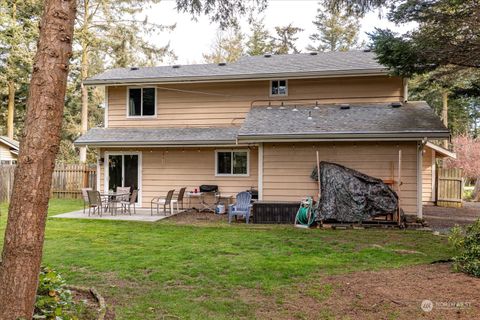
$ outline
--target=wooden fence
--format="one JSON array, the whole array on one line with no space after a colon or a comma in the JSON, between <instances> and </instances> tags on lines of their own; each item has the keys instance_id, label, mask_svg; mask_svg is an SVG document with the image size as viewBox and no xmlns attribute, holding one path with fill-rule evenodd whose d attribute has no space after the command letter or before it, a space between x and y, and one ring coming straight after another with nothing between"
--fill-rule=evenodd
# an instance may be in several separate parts
<instances>
[{"instance_id":1,"label":"wooden fence","mask_svg":"<svg viewBox=\"0 0 480 320\"><path fill-rule=\"evenodd\" d=\"M462 207L463 185L463 173L461 169L455 168L447 169L441 168L437 168L437 205L444 207Z\"/></svg>"},{"instance_id":2,"label":"wooden fence","mask_svg":"<svg viewBox=\"0 0 480 320\"><path fill-rule=\"evenodd\" d=\"M60 164L62 163L56 165L52 178L51 197L56 198L81 198L81 188L88 187L96 189L96 165L72 164ZM15 165L0 165L0 202L9 202L13 186Z\"/></svg>"}]
</instances>

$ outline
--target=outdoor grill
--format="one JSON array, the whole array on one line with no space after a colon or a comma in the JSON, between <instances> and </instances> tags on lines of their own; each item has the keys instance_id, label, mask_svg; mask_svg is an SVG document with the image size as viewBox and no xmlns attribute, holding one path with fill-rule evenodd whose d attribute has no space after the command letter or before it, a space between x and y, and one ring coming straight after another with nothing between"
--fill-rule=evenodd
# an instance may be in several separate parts
<instances>
[{"instance_id":1,"label":"outdoor grill","mask_svg":"<svg viewBox=\"0 0 480 320\"><path fill-rule=\"evenodd\" d=\"M199 191L202 192L218 192L218 185L202 185L199 187Z\"/></svg>"}]
</instances>

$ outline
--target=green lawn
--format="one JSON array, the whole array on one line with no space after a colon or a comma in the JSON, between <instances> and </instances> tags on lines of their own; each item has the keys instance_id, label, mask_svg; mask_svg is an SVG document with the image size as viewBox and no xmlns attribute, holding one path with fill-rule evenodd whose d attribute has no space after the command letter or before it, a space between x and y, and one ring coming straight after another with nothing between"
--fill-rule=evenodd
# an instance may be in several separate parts
<instances>
[{"instance_id":1,"label":"green lawn","mask_svg":"<svg viewBox=\"0 0 480 320\"><path fill-rule=\"evenodd\" d=\"M285 302L298 292L298 286L308 286L325 274L335 274L360 270L373 270L425 263L450 257L451 252L444 238L421 232L386 230L349 230L343 231L294 229L290 226L247 226L239 224L230 226L226 223L198 226L182 225L167 221L152 223L49 219L47 225L44 259L44 263L60 271L71 284L95 286L115 308L117 319L161 319L170 317L174 319L227 319L254 318L256 309L268 307L280 313ZM82 202L73 200L52 200L49 215L79 209ZM319 301L329 292L330 288L323 288L316 283L310 287L311 296ZM0 231L3 235L6 218L6 205L1 206Z\"/></svg>"}]
</instances>

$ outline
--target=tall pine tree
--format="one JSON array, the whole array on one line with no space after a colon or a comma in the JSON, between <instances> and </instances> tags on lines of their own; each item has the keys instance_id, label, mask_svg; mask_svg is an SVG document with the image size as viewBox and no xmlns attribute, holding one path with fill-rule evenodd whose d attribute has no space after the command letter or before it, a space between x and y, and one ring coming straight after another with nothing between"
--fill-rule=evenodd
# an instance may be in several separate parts
<instances>
[{"instance_id":1,"label":"tall pine tree","mask_svg":"<svg viewBox=\"0 0 480 320\"><path fill-rule=\"evenodd\" d=\"M42 8L42 1L38 0L12 0L8 1L4 0L0 0L0 86L3 90L0 89L0 93L5 95L7 108L6 131L8 137L13 138L17 138L19 130L14 130L14 122L16 110L20 118L24 116L27 91L27 85L32 66L33 55L38 33L38 24L39 18ZM15 129L22 129L23 125Z\"/></svg>"},{"instance_id":2,"label":"tall pine tree","mask_svg":"<svg viewBox=\"0 0 480 320\"><path fill-rule=\"evenodd\" d=\"M272 51L272 46L270 41L271 37L269 32L265 27L263 19L257 20L252 19L251 27L250 29L251 33L248 40L246 45L247 49L246 53L251 56L262 55Z\"/></svg>"},{"instance_id":3,"label":"tall pine tree","mask_svg":"<svg viewBox=\"0 0 480 320\"><path fill-rule=\"evenodd\" d=\"M291 23L285 26L279 26L275 27L276 35L271 37L271 44L272 50L274 54L281 54L298 53L301 51L296 48L296 42L298 38L297 34L304 30L295 26Z\"/></svg>"},{"instance_id":4,"label":"tall pine tree","mask_svg":"<svg viewBox=\"0 0 480 320\"><path fill-rule=\"evenodd\" d=\"M319 7L317 10L317 15L314 21L312 22L315 26L316 32L310 35L309 39L313 41L305 48L309 51L347 51L358 45L358 36L360 28L360 23L359 18L354 15L348 13L344 10L333 10L329 8L321 3L319 3Z\"/></svg>"},{"instance_id":5,"label":"tall pine tree","mask_svg":"<svg viewBox=\"0 0 480 320\"><path fill-rule=\"evenodd\" d=\"M115 67L125 67L133 65L152 65L161 61L167 53L171 53L168 46L160 46L153 42L146 39L150 35L166 30L172 30L175 26L166 26L155 23L150 23L147 18L139 20L139 18L151 4L160 2L157 0L141 1L137 0L78 0L78 11L75 28L75 44L74 48L78 48L75 53L78 58L74 62L80 65L78 79L73 79L79 83L81 95L81 134L85 133L88 129L89 100L92 95L82 82L91 75L102 70L92 69L91 59L112 60ZM86 147L80 147L80 161L84 163L87 159L87 152ZM99 66L102 69L107 66Z\"/></svg>"},{"instance_id":6,"label":"tall pine tree","mask_svg":"<svg viewBox=\"0 0 480 320\"><path fill-rule=\"evenodd\" d=\"M234 62L241 58L244 54L245 50L243 42L244 36L241 31L239 25L234 25L234 26L225 30L219 30L213 43L211 47L211 52L203 54L205 62L210 63L218 63L225 62L229 63Z\"/></svg>"}]
</instances>

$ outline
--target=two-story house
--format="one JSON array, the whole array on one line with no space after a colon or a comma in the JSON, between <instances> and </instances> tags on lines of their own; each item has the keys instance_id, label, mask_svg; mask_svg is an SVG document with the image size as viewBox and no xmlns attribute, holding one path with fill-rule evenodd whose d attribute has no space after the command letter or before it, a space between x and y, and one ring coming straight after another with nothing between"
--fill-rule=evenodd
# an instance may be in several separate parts
<instances>
[{"instance_id":1,"label":"two-story house","mask_svg":"<svg viewBox=\"0 0 480 320\"><path fill-rule=\"evenodd\" d=\"M148 208L151 198L165 194L169 189L187 187L190 191L202 184L218 185L223 194L233 194L252 188L258 189L260 200L284 201L298 201L305 196L317 196L318 184L309 177L316 164L317 150L321 160L338 163L392 183L394 190L400 188L400 203L406 214L422 214L422 202L434 201L434 166L436 157L448 155L448 151L431 144L430 139L450 139L449 131L426 103L408 101L408 89L406 79L390 76L385 68L377 63L371 51L353 51L246 57L235 63L184 65L114 69L85 80L85 85L105 87L105 127L91 129L75 143L98 149L98 184L101 190L113 189L117 186L134 186L139 189L139 203Z\"/></svg>"}]
</instances>

